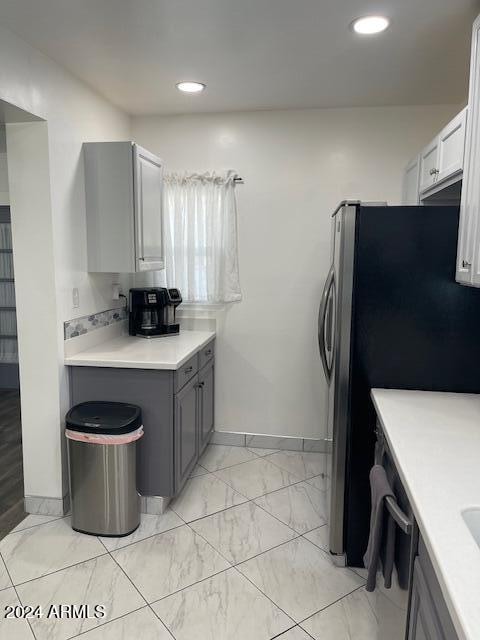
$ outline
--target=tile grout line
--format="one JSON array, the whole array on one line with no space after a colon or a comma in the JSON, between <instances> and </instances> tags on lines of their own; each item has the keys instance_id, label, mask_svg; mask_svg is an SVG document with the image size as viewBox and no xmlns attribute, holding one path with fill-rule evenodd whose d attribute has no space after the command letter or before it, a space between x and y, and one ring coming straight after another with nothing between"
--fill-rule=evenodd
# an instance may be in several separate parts
<instances>
[{"instance_id":1,"label":"tile grout line","mask_svg":"<svg viewBox=\"0 0 480 640\"><path fill-rule=\"evenodd\" d=\"M4 558L0 550L0 558L1 558L3 562L9 578L12 584L12 587L16 595L18 602L20 602L20 605L24 606L16 587L13 582L12 577L10 573ZM31 622L29 618L26 618L29 627L31 632L34 639L37 640L37 637L35 633Z\"/></svg>"},{"instance_id":2,"label":"tile grout line","mask_svg":"<svg viewBox=\"0 0 480 640\"><path fill-rule=\"evenodd\" d=\"M311 485L308 481L322 474L315 475L304 480L297 480L284 486L254 497L250 498L246 496L236 489L232 485L222 478L216 475L219 472L209 472L213 475L219 480L228 486L236 492L245 497L249 500L255 500L269 494L279 490L305 482L311 486L316 490L322 492L313 485ZM273 465L278 469L284 472L289 473L292 477L297 478L294 475L281 468L277 465ZM239 466L246 463L241 463L238 465L233 466Z\"/></svg>"},{"instance_id":3,"label":"tile grout line","mask_svg":"<svg viewBox=\"0 0 480 640\"><path fill-rule=\"evenodd\" d=\"M316 640L313 636L304 629L297 623L295 626L285 631L284 631L270 639L271 640L282 640L282 636L297 628L304 632L307 636L313 640Z\"/></svg>"},{"instance_id":4,"label":"tile grout line","mask_svg":"<svg viewBox=\"0 0 480 640\"><path fill-rule=\"evenodd\" d=\"M108 549L101 538L105 536L97 536L99 540L107 550L108 553L111 553L125 549L131 546L152 538L156 536L161 535L182 527L185 523L182 519L182 522L172 527L159 532L153 533L144 537L111 550ZM165 514L158 514L158 517L160 517ZM180 519L180 517L175 511L175 515L177 515ZM155 515L153 514L142 514L145 515Z\"/></svg>"},{"instance_id":5,"label":"tile grout line","mask_svg":"<svg viewBox=\"0 0 480 640\"><path fill-rule=\"evenodd\" d=\"M27 580L12 585L14 586L22 586L29 583L55 574L70 568L95 560L108 554L108 551L104 552L81 561L73 563L64 567L55 570Z\"/></svg>"},{"instance_id":6,"label":"tile grout line","mask_svg":"<svg viewBox=\"0 0 480 640\"><path fill-rule=\"evenodd\" d=\"M237 569L237 565L242 563L233 564L202 535L194 530L188 523L185 524L191 529L193 533L201 538L219 555L227 562L230 566L225 569L192 584L187 586L159 599L152 604L158 602L192 587L193 586L226 572L232 569L237 571L238 574L247 580L250 584L267 598L270 602L287 616L291 620L296 624L294 620L266 594L253 583L250 579ZM261 555L267 552L263 552L256 555ZM281 633L288 631L288 628ZM243 562L245 562L251 559L250 557L249 559Z\"/></svg>"},{"instance_id":7,"label":"tile grout line","mask_svg":"<svg viewBox=\"0 0 480 640\"><path fill-rule=\"evenodd\" d=\"M237 572L241 576L245 579L256 589L261 593L278 609L293 622L295 627L297 625L296 621L288 614L269 596L258 587L249 577L245 575L238 569L238 565L233 567ZM284 633L291 628L285 630L281 633Z\"/></svg>"},{"instance_id":8,"label":"tile grout line","mask_svg":"<svg viewBox=\"0 0 480 640\"><path fill-rule=\"evenodd\" d=\"M19 525L20 527L21 522L13 529L6 534L2 540L9 536L29 530L33 528L42 526L62 519L66 519L71 514L67 514L67 515L55 517L52 517L53 519L46 522L39 523L30 525L21 529L16 530ZM30 515L42 515L40 514L27 514Z\"/></svg>"},{"instance_id":9,"label":"tile grout line","mask_svg":"<svg viewBox=\"0 0 480 640\"><path fill-rule=\"evenodd\" d=\"M295 476L295 474L281 466L280 464L270 460L270 462L279 468L289 473L294 476ZM315 477L320 476L324 477L322 473L321 473L310 476L303 481L306 481ZM293 452L296 453L314 453L316 454L318 452L306 452L302 451L300 452ZM276 455L274 454L270 454L271 456ZM322 455L326 455L324 454L319 454Z\"/></svg>"},{"instance_id":10,"label":"tile grout line","mask_svg":"<svg viewBox=\"0 0 480 640\"><path fill-rule=\"evenodd\" d=\"M234 486L222 478L216 475L220 471L224 469L218 469L215 471L207 471L216 478L228 486L234 491L245 498L249 502L253 502L267 514L273 517L285 526L286 526L299 536L304 535L296 530L260 505L259 505L254 501L271 494L288 488L302 483L305 483L320 493L324 493L312 484L307 481L319 476L323 477L323 474L317 474L313 476L307 478L303 480L298 480L295 482L258 496L253 497L255 498L250 498L236 489ZM220 513L224 511L241 505L232 505L232 506L212 513L190 521L190 522L194 522ZM298 476L296 476L285 469L274 463L271 463L282 471L287 473L294 478ZM252 460L229 466L224 468L231 468L245 464L252 461ZM264 459L267 457L272 456L276 453L278 453L278 451L274 452L265 456L258 456L259 459ZM307 532L312 531L319 527L315 527ZM173 509L175 508L171 507L178 516L179 514ZM213 446L219 446L217 445L210 445ZM323 523L327 525L327 522ZM318 526L324 526L323 524ZM295 452L298 453L303 453L301 452Z\"/></svg>"},{"instance_id":11,"label":"tile grout line","mask_svg":"<svg viewBox=\"0 0 480 640\"><path fill-rule=\"evenodd\" d=\"M146 605L154 615L158 618L161 623L166 629L169 634L170 631L159 617L152 608L150 604L130 577L120 564L117 561L110 552L105 546L102 540L99 539L99 541L104 547L107 551L107 553L125 576L130 583L144 601ZM113 620L120 619L118 618L114 618ZM175 637L171 634L172 638ZM145 608L144 606L139 608ZM97 626L102 626L101 624ZM112 620L107 621L111 622ZM134 613L133 612L128 613Z\"/></svg>"},{"instance_id":12,"label":"tile grout line","mask_svg":"<svg viewBox=\"0 0 480 640\"><path fill-rule=\"evenodd\" d=\"M278 517L275 515L271 513L261 505L258 504L254 501L258 499L256 498L251 501L257 506L257 507L261 509L266 513L288 528L294 533L297 535L294 537L301 537L303 534L299 532L291 526L283 521ZM260 497L264 497L271 494L263 494L265 495ZM315 527L313 530L319 527ZM289 485L292 486L294 485ZM275 492L270 492L273 493Z\"/></svg>"},{"instance_id":13,"label":"tile grout line","mask_svg":"<svg viewBox=\"0 0 480 640\"><path fill-rule=\"evenodd\" d=\"M14 585L14 584L5 562L6 569L18 599L22 602L15 586L21 586L28 583L59 572L71 567L109 555L138 593L145 603L142 607L97 625L93 628L104 626L109 623L126 616L128 614L143 608L148 607L160 621L170 634L174 637L159 615L154 611L151 605L164 599L176 594L227 571L231 569L236 569L238 574L242 576L246 579L261 593L289 618L292 619L295 624L294 626L298 626L306 620L346 597L356 591L363 588L365 584L360 585L350 592L333 602L315 612L298 623L290 616L273 600L245 575L237 568L242 564L267 553L294 540L298 540L299 538L303 538L308 542L320 550L324 555L328 556L328 553L306 538L304 538L304 534L300 534L284 523L273 516L277 520L296 534L293 538L256 554L253 556L237 563L233 563L218 550L201 534L196 531L191 527L189 522L183 521L183 517L177 516L185 523L179 526L151 536L145 539L161 535L185 525L189 527L192 532L201 538L219 555L227 562L230 566L209 576L175 591L154 601L150 604L136 586L123 568L116 560L111 553L106 547L102 540L97 535L96 537L105 550L107 552L94 557L49 573L18 584L19 585ZM224 511L243 505L235 505L223 510ZM248 500L244 504L252 503L255 504L254 500ZM29 620L28 622L34 636L36 639L36 637ZM77 635L82 635L91 629L89 629ZM137 543L130 543L127 547ZM210 517L206 516L197 520ZM262 509L258 504L256 506ZM34 525L38 527L43 525ZM313 530L321 527L315 527ZM281 633L284 633L289 630L286 630ZM267 511L266 514L271 515ZM354 571L347 567L350 571ZM362 577L355 574L360 578ZM221 511L216 513L221 513ZM49 523L41 523L45 524Z\"/></svg>"},{"instance_id":14,"label":"tile grout line","mask_svg":"<svg viewBox=\"0 0 480 640\"><path fill-rule=\"evenodd\" d=\"M198 535L215 551L228 562L231 566L220 573L226 572L230 569L234 569L241 576L249 582L256 589L266 597L270 602L287 616L291 620L296 624L296 622L275 602L256 585L246 576L238 569L238 565L248 561L271 550L271 549L260 553L253 557L239 563L233 564L219 551L207 540L200 534L199 534L192 529L192 531ZM273 549L288 543L291 540L280 544L272 548ZM281 632L284 633L290 629L287 629ZM249 502L253 502L251 499Z\"/></svg>"},{"instance_id":15,"label":"tile grout line","mask_svg":"<svg viewBox=\"0 0 480 640\"><path fill-rule=\"evenodd\" d=\"M280 544L251 558L236 564L233 567L266 597L286 615L293 620L293 618L288 614L257 585L251 581L249 577L242 573L238 566L245 564L254 558L264 555L272 550L288 544L293 541L304 537L299 535L293 539ZM364 584L360 585L351 591L343 595L335 601L316 611L299 622L294 621L296 626L300 626L304 622L318 613L338 602L355 592L365 587L365 581ZM304 538L308 542L320 550L324 555L328 556L328 553L318 547L313 543ZM350 568L346 567L344 568L348 569ZM289 630L285 630L283 633ZM359 577L357 573L357 577Z\"/></svg>"},{"instance_id":16,"label":"tile grout line","mask_svg":"<svg viewBox=\"0 0 480 640\"><path fill-rule=\"evenodd\" d=\"M245 498L246 502L230 506L192 520L184 522L187 524L211 517L233 508L242 506L242 504L246 504L252 502L266 513L288 528L296 534L293 539L304 535L289 525L257 503L255 501L266 496L305 482L316 491L323 492L312 485L311 485L305 480L301 480L296 482L274 490L253 498L250 498L236 489L224 480L216 476L215 472L207 472L228 486L234 491ZM319 525L305 532L308 533L328 523L326 521L323 525ZM181 516L175 510L173 506L169 506L180 518ZM240 465L246 463L240 463L229 468ZM268 456L261 456L262 459ZM275 454L267 454L271 456ZM319 476L311 476L313 478ZM294 477L294 474L289 474ZM283 468L282 471L286 471Z\"/></svg>"},{"instance_id":17,"label":"tile grout line","mask_svg":"<svg viewBox=\"0 0 480 640\"><path fill-rule=\"evenodd\" d=\"M323 549L303 535L299 536L302 537L307 543L311 544L322 552L331 562L330 552ZM343 567L336 567L339 569L344 569L351 573L353 573L355 576L363 581L363 584L358 587L359 588L360 588L366 584L366 580L357 574L351 567L345 566Z\"/></svg>"},{"instance_id":18,"label":"tile grout line","mask_svg":"<svg viewBox=\"0 0 480 640\"><path fill-rule=\"evenodd\" d=\"M228 563L228 567L203 579L176 591L153 602L157 602L182 591L222 573L228 571L232 568L236 569L238 574L242 576L246 579L261 593L269 600L290 619L292 618L280 607L266 594L260 589L246 576L237 568L237 566L266 553L278 547L304 536L305 534L318 528L325 525L320 525L304 533L300 533L278 518L269 512L260 505L256 504L255 500L268 495L298 484L305 482L309 484L308 480L323 474L317 474L305 479L300 479L292 483L261 495L253 498L250 498L238 491L230 484L217 476L216 473L226 468L231 468L258 459L265 459L273 455L278 452L271 453L264 456L251 452L256 457L251 460L235 464L228 467L223 467L214 471L210 471L201 465L199 466L207 472L204 475L210 474L228 486L236 493L244 498L246 501L238 505L233 505L212 513L193 520L189 522L185 521L183 517L172 508L172 510L182 522L182 523L158 533L154 533L151 535L126 545L110 551L105 545L98 535L97 538L102 546L106 550L106 554L100 554L91 558L57 570L21 583L18 586L31 582L64 570L70 567L76 566L90 560L97 559L105 555L109 555L115 563L120 569L145 603L145 605L111 620L96 626L99 627L114 621L141 609L148 607L160 621L170 635L170 631L166 626L161 619L152 608L151 604L147 602L142 594L124 570L115 559L112 554L114 552L128 547L142 541L168 532L177 529L185 524L194 534L198 535L221 557ZM233 563L228 559L218 550L212 544L193 528L190 523L198 521L237 507L241 506L248 503L252 503L263 511L268 515L276 520L288 529L294 534L294 537L284 542L274 546L237 563ZM40 523L36 525L32 525L14 533L20 533L28 529L48 524L63 517L59 517L46 523ZM20 602L21 602L16 587L11 579L10 574L5 564L5 566L15 592ZM289 474L293 478L297 477L287 470L272 462L276 467ZM305 539L326 554L325 551L307 539ZM293 620L294 624L293 628L300 625ZM321 491L313 485L308 485L319 491ZM90 630L87 630L77 635L82 635ZM362 588L363 585L358 587L354 591ZM282 634L289 630L287 628ZM35 638L35 635L32 628L32 632ZM203 476L195 476L199 478Z\"/></svg>"},{"instance_id":19,"label":"tile grout line","mask_svg":"<svg viewBox=\"0 0 480 640\"><path fill-rule=\"evenodd\" d=\"M126 617L131 614L135 613L144 609L148 608L148 604L146 604L122 615L112 619L105 622L102 622L91 628L85 630L74 636L70 636L68 640L74 640L79 637L88 633L96 629L107 626L109 624Z\"/></svg>"},{"instance_id":20,"label":"tile grout line","mask_svg":"<svg viewBox=\"0 0 480 640\"><path fill-rule=\"evenodd\" d=\"M253 503L257 507L276 520L284 526L288 528L294 533L298 535L302 535L286 523L273 514L269 512L263 507L255 502L258 498L263 497L269 495L277 490L252 499L246 496L238 491L234 490L238 494L245 498L245 502L230 506L192 520L184 521L187 524L198 522L202 520L206 519L232 509L237 508L249 503ZM174 512L180 517L182 517L176 511ZM224 483L228 486L233 489L231 486L226 483ZM314 527L311 531L319 527ZM173 510L175 508L169 507ZM279 489L279 491L283 489Z\"/></svg>"},{"instance_id":21,"label":"tile grout line","mask_svg":"<svg viewBox=\"0 0 480 640\"><path fill-rule=\"evenodd\" d=\"M238 566L268 552L292 541L302 536L296 533L295 531L286 525L284 525L297 535L290 539L273 546L250 557L245 559L238 562L233 562L224 556L224 554L213 546L213 544L200 533L196 531L191 527L193 531L203 539L232 566L229 568L234 568ZM247 502L242 504L248 504ZM250 503L254 501L249 501ZM186 524L189 526L189 523Z\"/></svg>"},{"instance_id":22,"label":"tile grout line","mask_svg":"<svg viewBox=\"0 0 480 640\"><path fill-rule=\"evenodd\" d=\"M338 598L334 601L325 606L298 622L298 626L300 626L304 623L311 618L324 611L336 604L340 602L354 593L364 588L365 585L360 585L351 591L345 594ZM305 631L303 627L300 628Z\"/></svg>"},{"instance_id":23,"label":"tile grout line","mask_svg":"<svg viewBox=\"0 0 480 640\"><path fill-rule=\"evenodd\" d=\"M0 543L7 539L9 537L18 535L35 528L49 525L60 520L65 520L71 516L70 512L69 514L53 519L55 520L50 520L46 522L40 523L26 527L17 531L16 530L12 530L5 536L0 540ZM29 514L32 515L38 515L36 514Z\"/></svg>"}]
</instances>

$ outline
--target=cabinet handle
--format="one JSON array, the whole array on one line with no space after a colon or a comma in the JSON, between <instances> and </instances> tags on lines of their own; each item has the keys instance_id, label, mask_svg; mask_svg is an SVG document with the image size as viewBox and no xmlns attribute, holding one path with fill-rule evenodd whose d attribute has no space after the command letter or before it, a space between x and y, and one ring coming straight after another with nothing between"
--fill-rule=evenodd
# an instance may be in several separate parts
<instances>
[{"instance_id":1,"label":"cabinet handle","mask_svg":"<svg viewBox=\"0 0 480 640\"><path fill-rule=\"evenodd\" d=\"M193 366L190 366L186 368L184 372L185 374L186 375L187 375L193 371Z\"/></svg>"},{"instance_id":2,"label":"cabinet handle","mask_svg":"<svg viewBox=\"0 0 480 640\"><path fill-rule=\"evenodd\" d=\"M433 168L429 172L431 176L437 175L439 173L439 169Z\"/></svg>"},{"instance_id":3,"label":"cabinet handle","mask_svg":"<svg viewBox=\"0 0 480 640\"><path fill-rule=\"evenodd\" d=\"M206 356L210 356L212 353L212 349L208 349L205 353Z\"/></svg>"},{"instance_id":4,"label":"cabinet handle","mask_svg":"<svg viewBox=\"0 0 480 640\"><path fill-rule=\"evenodd\" d=\"M467 261L464 258L462 261L462 267L465 268L469 268L471 267L471 263Z\"/></svg>"}]
</instances>

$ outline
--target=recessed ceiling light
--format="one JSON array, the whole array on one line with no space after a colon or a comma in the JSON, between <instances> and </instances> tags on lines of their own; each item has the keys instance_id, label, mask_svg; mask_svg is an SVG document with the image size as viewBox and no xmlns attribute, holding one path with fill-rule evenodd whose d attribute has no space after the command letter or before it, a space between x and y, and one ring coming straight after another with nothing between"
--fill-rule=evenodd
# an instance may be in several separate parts
<instances>
[{"instance_id":1,"label":"recessed ceiling light","mask_svg":"<svg viewBox=\"0 0 480 640\"><path fill-rule=\"evenodd\" d=\"M198 93L203 91L206 87L206 85L202 83L190 81L184 81L176 84L177 89L183 92L190 93Z\"/></svg>"},{"instance_id":2,"label":"recessed ceiling light","mask_svg":"<svg viewBox=\"0 0 480 640\"><path fill-rule=\"evenodd\" d=\"M385 31L391 22L384 16L375 15L373 16L367 16L359 18L353 21L352 28L357 34L366 35L373 35Z\"/></svg>"}]
</instances>

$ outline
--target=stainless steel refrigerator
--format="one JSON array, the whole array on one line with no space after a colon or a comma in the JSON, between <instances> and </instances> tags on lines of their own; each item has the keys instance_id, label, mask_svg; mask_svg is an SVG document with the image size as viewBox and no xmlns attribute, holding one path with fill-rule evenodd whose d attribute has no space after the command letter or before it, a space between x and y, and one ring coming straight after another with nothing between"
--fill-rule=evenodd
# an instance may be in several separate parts
<instances>
[{"instance_id":1,"label":"stainless steel refrigerator","mask_svg":"<svg viewBox=\"0 0 480 640\"><path fill-rule=\"evenodd\" d=\"M480 290L462 286L455 282L456 249L459 209L455 206L375 206L345 201L332 214L332 250L331 265L320 303L318 323L319 349L328 386L327 438L331 441L331 451L328 455L327 473L330 537L330 552L337 563L360 567L367 544L370 510L369 471L374 461L375 431L375 414L370 397L370 389L375 387L462 392L480 392Z\"/></svg>"}]
</instances>

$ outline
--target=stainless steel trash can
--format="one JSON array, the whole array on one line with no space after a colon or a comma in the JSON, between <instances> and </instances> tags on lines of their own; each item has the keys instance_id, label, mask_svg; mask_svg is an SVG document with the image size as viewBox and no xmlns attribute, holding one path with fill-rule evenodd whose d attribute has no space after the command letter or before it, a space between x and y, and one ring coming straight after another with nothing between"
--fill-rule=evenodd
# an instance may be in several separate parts
<instances>
[{"instance_id":1,"label":"stainless steel trash can","mask_svg":"<svg viewBox=\"0 0 480 640\"><path fill-rule=\"evenodd\" d=\"M83 533L105 536L125 536L134 531L140 524L140 500L136 486L136 442L143 434L141 409L135 405L112 402L87 402L74 406L66 415L66 435L68 442L70 477L70 489L72 512L72 528Z\"/></svg>"}]
</instances>

